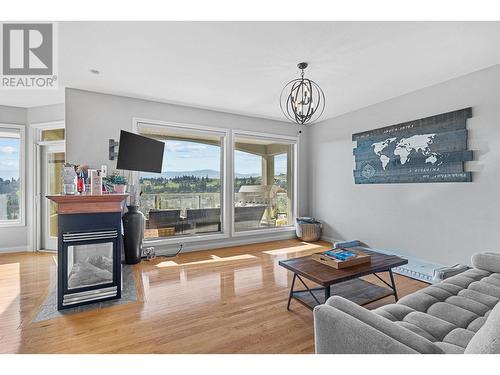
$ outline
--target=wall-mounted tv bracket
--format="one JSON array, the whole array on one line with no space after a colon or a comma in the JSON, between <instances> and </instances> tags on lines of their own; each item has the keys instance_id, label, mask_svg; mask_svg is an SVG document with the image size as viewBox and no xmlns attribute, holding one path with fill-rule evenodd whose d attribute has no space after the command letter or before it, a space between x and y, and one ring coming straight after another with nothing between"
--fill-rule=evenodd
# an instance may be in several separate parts
<instances>
[{"instance_id":1,"label":"wall-mounted tv bracket","mask_svg":"<svg viewBox=\"0 0 500 375\"><path fill-rule=\"evenodd\" d=\"M113 139L109 139L109 160L116 160L114 159L118 156L118 152L116 148L119 146L119 142L118 142Z\"/></svg>"}]
</instances>

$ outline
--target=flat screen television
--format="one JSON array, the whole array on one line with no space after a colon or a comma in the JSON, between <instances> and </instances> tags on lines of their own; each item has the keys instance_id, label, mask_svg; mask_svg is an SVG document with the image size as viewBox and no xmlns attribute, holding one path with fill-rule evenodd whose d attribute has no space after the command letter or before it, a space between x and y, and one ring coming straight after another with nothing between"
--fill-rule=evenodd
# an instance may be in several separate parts
<instances>
[{"instance_id":1,"label":"flat screen television","mask_svg":"<svg viewBox=\"0 0 500 375\"><path fill-rule=\"evenodd\" d=\"M148 172L161 173L165 143L160 141L125 131L122 130L120 134L119 147L117 162L117 169Z\"/></svg>"}]
</instances>

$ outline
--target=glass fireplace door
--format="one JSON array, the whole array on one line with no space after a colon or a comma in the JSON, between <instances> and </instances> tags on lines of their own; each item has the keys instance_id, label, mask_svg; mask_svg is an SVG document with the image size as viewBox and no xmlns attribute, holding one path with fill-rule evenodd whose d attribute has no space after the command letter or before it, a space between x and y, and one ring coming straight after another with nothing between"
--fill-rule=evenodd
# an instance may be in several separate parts
<instances>
[{"instance_id":1,"label":"glass fireplace door","mask_svg":"<svg viewBox=\"0 0 500 375\"><path fill-rule=\"evenodd\" d=\"M113 282L113 271L114 267L113 260L113 242L102 242L89 244L71 245L67 247L67 279L68 290L83 288L105 284L109 284Z\"/></svg>"},{"instance_id":2,"label":"glass fireplace door","mask_svg":"<svg viewBox=\"0 0 500 375\"><path fill-rule=\"evenodd\" d=\"M58 260L58 309L60 309L106 299L121 298L120 286L121 282L120 244L119 227L104 229L91 229L92 225L99 225L98 215L89 214L73 215L61 215L61 223L63 230L61 241L61 249ZM76 224L80 225L85 222L90 226L89 231L64 231L64 228ZM120 213L116 213L116 219L120 219ZM111 214L99 214L105 216Z\"/></svg>"}]
</instances>

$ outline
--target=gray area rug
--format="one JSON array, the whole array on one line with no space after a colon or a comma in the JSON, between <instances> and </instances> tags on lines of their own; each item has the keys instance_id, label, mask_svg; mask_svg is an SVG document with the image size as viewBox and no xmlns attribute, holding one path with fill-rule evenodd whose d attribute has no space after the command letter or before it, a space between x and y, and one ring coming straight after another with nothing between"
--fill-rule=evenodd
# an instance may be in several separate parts
<instances>
[{"instance_id":1,"label":"gray area rug","mask_svg":"<svg viewBox=\"0 0 500 375\"><path fill-rule=\"evenodd\" d=\"M57 285L54 279L49 288L49 292L47 297L33 321L34 322L38 322L73 314L79 312L88 311L131 302L137 300L137 292L132 267L128 265L123 265L122 270L122 295L121 299L106 301L67 309L59 311L57 309Z\"/></svg>"}]
</instances>

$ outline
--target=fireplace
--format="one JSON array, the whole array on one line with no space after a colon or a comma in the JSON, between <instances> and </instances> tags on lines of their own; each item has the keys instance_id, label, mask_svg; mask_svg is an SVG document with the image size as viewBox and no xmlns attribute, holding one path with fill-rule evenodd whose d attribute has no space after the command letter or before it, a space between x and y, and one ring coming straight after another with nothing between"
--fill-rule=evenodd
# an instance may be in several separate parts
<instances>
[{"instance_id":1,"label":"fireplace","mask_svg":"<svg viewBox=\"0 0 500 375\"><path fill-rule=\"evenodd\" d=\"M122 245L121 226L121 203L127 195L115 194L97 196L51 196L47 197L58 203L59 226L58 247L58 310L107 300L121 298L121 249Z\"/></svg>"},{"instance_id":2,"label":"fireplace","mask_svg":"<svg viewBox=\"0 0 500 375\"><path fill-rule=\"evenodd\" d=\"M87 303L106 300L121 297L121 270L119 233L117 229L105 228L106 224L102 222L102 227L89 231L87 227L86 231L70 230L75 227L68 228L68 223L63 219L59 224L63 226L59 269L58 286L58 299L60 303L59 310ZM103 221L103 214L80 214L71 217L80 222L91 220Z\"/></svg>"}]
</instances>

